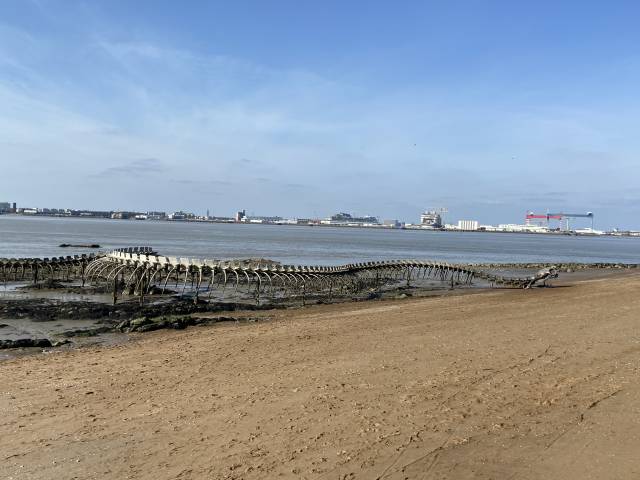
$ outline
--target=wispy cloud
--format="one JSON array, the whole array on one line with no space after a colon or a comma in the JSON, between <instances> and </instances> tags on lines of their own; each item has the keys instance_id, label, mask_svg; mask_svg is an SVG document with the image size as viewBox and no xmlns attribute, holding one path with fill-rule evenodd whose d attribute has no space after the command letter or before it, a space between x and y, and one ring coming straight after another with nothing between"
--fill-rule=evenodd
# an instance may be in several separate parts
<instances>
[{"instance_id":1,"label":"wispy cloud","mask_svg":"<svg viewBox=\"0 0 640 480\"><path fill-rule=\"evenodd\" d=\"M133 180L138 181L145 178L145 176L153 176L167 171L167 168L165 164L159 160L154 158L143 158L141 159L136 159L129 162L107 168L95 174L92 174L91 177L119 177L123 180L132 179L131 175L137 176Z\"/></svg>"},{"instance_id":2,"label":"wispy cloud","mask_svg":"<svg viewBox=\"0 0 640 480\"><path fill-rule=\"evenodd\" d=\"M206 180L184 179L178 179L176 180L171 180L171 182L183 185L188 185L211 186L231 186L236 184L233 182L221 180Z\"/></svg>"}]
</instances>

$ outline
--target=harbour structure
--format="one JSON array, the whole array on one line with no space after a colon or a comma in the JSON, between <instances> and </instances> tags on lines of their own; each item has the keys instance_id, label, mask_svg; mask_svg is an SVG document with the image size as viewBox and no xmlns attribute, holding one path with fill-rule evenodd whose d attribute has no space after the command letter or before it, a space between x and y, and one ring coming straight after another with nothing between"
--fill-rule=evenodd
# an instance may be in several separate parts
<instances>
[{"instance_id":1,"label":"harbour structure","mask_svg":"<svg viewBox=\"0 0 640 480\"><path fill-rule=\"evenodd\" d=\"M149 220L162 220L166 219L166 212L162 211L147 211L146 214L146 219Z\"/></svg>"},{"instance_id":2,"label":"harbour structure","mask_svg":"<svg viewBox=\"0 0 640 480\"><path fill-rule=\"evenodd\" d=\"M39 214L38 210L37 208L27 207L23 207L18 210L18 213L22 213L24 215L35 215Z\"/></svg>"},{"instance_id":3,"label":"harbour structure","mask_svg":"<svg viewBox=\"0 0 640 480\"><path fill-rule=\"evenodd\" d=\"M396 219L388 219L383 221L383 225L386 227L391 228L403 228L404 224L403 223Z\"/></svg>"},{"instance_id":4,"label":"harbour structure","mask_svg":"<svg viewBox=\"0 0 640 480\"><path fill-rule=\"evenodd\" d=\"M374 216L368 216L368 215L360 217L351 215L350 213L340 212L326 219L321 221L321 224L330 225L359 226L377 226L381 224L378 218Z\"/></svg>"},{"instance_id":5,"label":"harbour structure","mask_svg":"<svg viewBox=\"0 0 640 480\"><path fill-rule=\"evenodd\" d=\"M167 217L168 220L172 220L176 221L187 220L195 217L196 216L192 213L180 211L175 211L177 212L170 213Z\"/></svg>"},{"instance_id":6,"label":"harbour structure","mask_svg":"<svg viewBox=\"0 0 640 480\"><path fill-rule=\"evenodd\" d=\"M279 216L244 216L242 221L246 223L262 223L275 224L283 222L285 219Z\"/></svg>"},{"instance_id":7,"label":"harbour structure","mask_svg":"<svg viewBox=\"0 0 640 480\"><path fill-rule=\"evenodd\" d=\"M427 210L421 214L420 219L420 225L424 228L428 228L439 229L443 227L442 219L442 215L436 210Z\"/></svg>"},{"instance_id":8,"label":"harbour structure","mask_svg":"<svg viewBox=\"0 0 640 480\"><path fill-rule=\"evenodd\" d=\"M246 217L246 212L243 208L243 210L237 211L234 218L235 220L235 222L243 222Z\"/></svg>"},{"instance_id":9,"label":"harbour structure","mask_svg":"<svg viewBox=\"0 0 640 480\"><path fill-rule=\"evenodd\" d=\"M125 211L115 211L110 214L110 219L146 219L146 215L141 212Z\"/></svg>"},{"instance_id":10,"label":"harbour structure","mask_svg":"<svg viewBox=\"0 0 640 480\"><path fill-rule=\"evenodd\" d=\"M581 228L573 230L576 234L583 235L604 235L607 233L606 232L589 227L585 227L587 228Z\"/></svg>"}]
</instances>

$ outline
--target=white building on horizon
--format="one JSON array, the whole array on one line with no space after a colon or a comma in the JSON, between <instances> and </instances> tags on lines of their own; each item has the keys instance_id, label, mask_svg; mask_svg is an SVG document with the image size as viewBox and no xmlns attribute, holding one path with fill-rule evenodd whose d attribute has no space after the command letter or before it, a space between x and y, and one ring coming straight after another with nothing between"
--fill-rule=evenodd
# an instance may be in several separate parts
<instances>
[{"instance_id":1,"label":"white building on horizon","mask_svg":"<svg viewBox=\"0 0 640 480\"><path fill-rule=\"evenodd\" d=\"M541 233L548 233L550 228L543 226L532 224L500 224L497 229L504 232L518 232Z\"/></svg>"},{"instance_id":2,"label":"white building on horizon","mask_svg":"<svg viewBox=\"0 0 640 480\"><path fill-rule=\"evenodd\" d=\"M470 231L474 231L478 230L479 226L479 222L476 220L459 220L458 223L458 228L459 230Z\"/></svg>"}]
</instances>

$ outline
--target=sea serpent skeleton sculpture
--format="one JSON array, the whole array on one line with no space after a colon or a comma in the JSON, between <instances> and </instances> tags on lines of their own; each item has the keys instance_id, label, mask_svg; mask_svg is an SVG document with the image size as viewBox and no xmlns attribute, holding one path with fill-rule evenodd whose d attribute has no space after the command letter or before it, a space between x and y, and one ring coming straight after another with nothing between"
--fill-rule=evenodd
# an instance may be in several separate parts
<instances>
[{"instance_id":1,"label":"sea serpent skeleton sculpture","mask_svg":"<svg viewBox=\"0 0 640 480\"><path fill-rule=\"evenodd\" d=\"M88 255L78 255L62 257L42 258L0 258L0 282L32 280L34 284L42 280L70 280L78 278L82 279L84 286L85 271L90 263L98 258L95 254Z\"/></svg>"},{"instance_id":2,"label":"sea serpent skeleton sculpture","mask_svg":"<svg viewBox=\"0 0 640 480\"><path fill-rule=\"evenodd\" d=\"M405 280L408 285L411 280L427 277L449 283L453 286L470 284L474 278L486 280L490 285L517 288L529 288L559 275L554 267L540 270L533 277L506 277L478 270L468 265L458 265L441 262L412 260L375 261L334 266L311 266L283 265L266 262L245 262L171 257L156 255L150 247L131 247L127 249L118 249L92 259L83 273L85 279L90 282L104 282L108 285L113 285L114 292L119 288L126 292L143 297L154 287L164 292L169 286L183 294L188 290L194 293L195 301L202 293L210 297L214 289L220 289L223 293L229 288L237 292L240 288L259 299L261 295L282 296L304 296L308 294L329 296L357 292Z\"/></svg>"},{"instance_id":3,"label":"sea serpent skeleton sculpture","mask_svg":"<svg viewBox=\"0 0 640 480\"><path fill-rule=\"evenodd\" d=\"M357 292L403 281L407 282L426 277L448 283L452 286L470 284L473 279L482 279L494 286L517 288L527 288L559 276L554 267L540 270L532 277L507 277L485 272L469 265L456 265L443 262L408 260L379 261L349 264L338 266L305 266L283 265L266 262L254 262L224 261L158 256L151 247L129 247L95 255L81 255L47 258L0 258L0 282L32 280L34 284L43 280L82 280L82 286L87 281L94 283L105 283L114 287L114 296L118 289L142 297L155 287L163 291L170 287L176 289L182 294L188 290L194 293L196 301L202 292L210 298L215 288L222 291L242 289L259 299L261 295L286 296L324 295L330 298L334 295Z\"/></svg>"}]
</instances>

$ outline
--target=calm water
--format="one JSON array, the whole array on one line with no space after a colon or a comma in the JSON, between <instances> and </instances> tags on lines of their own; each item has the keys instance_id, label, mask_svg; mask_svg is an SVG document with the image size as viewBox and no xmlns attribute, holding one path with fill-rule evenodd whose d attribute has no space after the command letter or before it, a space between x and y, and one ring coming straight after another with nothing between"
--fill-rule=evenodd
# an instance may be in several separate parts
<instances>
[{"instance_id":1,"label":"calm water","mask_svg":"<svg viewBox=\"0 0 640 480\"><path fill-rule=\"evenodd\" d=\"M400 258L434 259L456 262L611 262L640 263L640 238L610 237L581 237L537 235L439 232L403 230L386 230L290 226L185 223L115 220L75 219L0 215L0 257L40 257L63 256L94 251L57 247L62 243L96 243L107 249L126 246L151 245L162 255L223 259L257 257L269 258L289 264L338 264L355 261Z\"/></svg>"}]
</instances>

